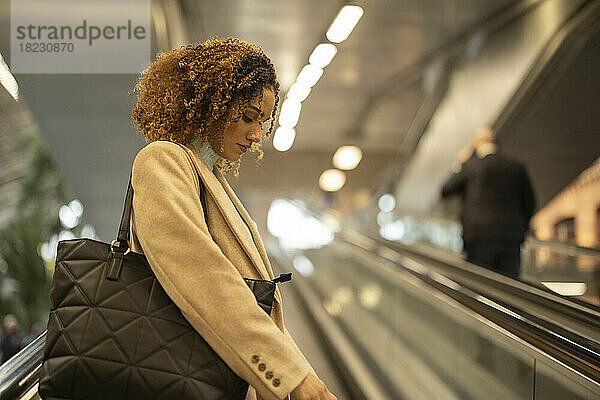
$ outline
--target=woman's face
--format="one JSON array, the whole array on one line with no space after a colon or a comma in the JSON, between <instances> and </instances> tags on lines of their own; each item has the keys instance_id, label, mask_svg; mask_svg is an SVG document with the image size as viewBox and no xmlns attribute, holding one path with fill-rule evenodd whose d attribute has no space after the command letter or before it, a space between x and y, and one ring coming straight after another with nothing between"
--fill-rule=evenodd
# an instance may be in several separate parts
<instances>
[{"instance_id":1,"label":"woman's face","mask_svg":"<svg viewBox=\"0 0 600 400\"><path fill-rule=\"evenodd\" d=\"M242 111L242 115L237 123L232 123L224 133L223 142L223 151L221 152L218 146L212 146L221 157L231 161L237 161L250 147L252 143L261 141L261 132L263 124L270 116L274 106L275 98L273 90L266 88L263 91L262 101L259 105L259 97L252 99L246 109Z\"/></svg>"}]
</instances>

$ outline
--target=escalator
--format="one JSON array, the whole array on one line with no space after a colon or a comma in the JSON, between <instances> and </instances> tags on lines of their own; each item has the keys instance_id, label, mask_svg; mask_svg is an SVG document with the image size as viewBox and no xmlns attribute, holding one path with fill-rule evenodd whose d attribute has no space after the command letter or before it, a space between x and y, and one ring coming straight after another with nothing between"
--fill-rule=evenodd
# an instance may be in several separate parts
<instances>
[{"instance_id":1,"label":"escalator","mask_svg":"<svg viewBox=\"0 0 600 400\"><path fill-rule=\"evenodd\" d=\"M319 248L300 250L281 249L274 241L268 245L275 269L294 272L293 288L308 316L309 327L342 378L348 399L600 399L600 309L594 305L576 302L547 290L514 280L465 262L453 264L433 254L419 253L413 248L372 236L354 227L344 226L330 243ZM43 352L44 334L0 368L0 399L35 399L37 374Z\"/></svg>"},{"instance_id":2,"label":"escalator","mask_svg":"<svg viewBox=\"0 0 600 400\"><path fill-rule=\"evenodd\" d=\"M528 282L516 281L468 263L458 258L383 239L361 227L345 226L335 234L334 240L322 247L302 250L285 249L273 242L268 245L274 266L282 272L294 271L294 281L290 284L306 313L307 320L343 383L349 399L463 399L600 399L600 307L574 300ZM44 333L0 368L0 400L35 399L45 337ZM523 135L514 127L516 110L501 115L496 128L506 132L505 145L517 148ZM588 1L590 20L588 36L597 35L598 2ZM518 93L513 103L519 112L535 105L528 96ZM322 220L324 215L312 213L313 217ZM580 162L588 163L591 156Z\"/></svg>"},{"instance_id":3,"label":"escalator","mask_svg":"<svg viewBox=\"0 0 600 400\"><path fill-rule=\"evenodd\" d=\"M336 234L331 243L318 249L284 251L274 248L269 249L278 263L297 273L305 297L313 300L313 312L326 314L346 336L345 341L364 363L361 373L366 371L384 393L363 393L361 398L426 399L600 399L600 339L598 331L600 308L576 302L546 290L508 278L467 263L453 265L432 255L418 254L413 250L347 227ZM345 348L340 348L338 358L343 360Z\"/></svg>"}]
</instances>

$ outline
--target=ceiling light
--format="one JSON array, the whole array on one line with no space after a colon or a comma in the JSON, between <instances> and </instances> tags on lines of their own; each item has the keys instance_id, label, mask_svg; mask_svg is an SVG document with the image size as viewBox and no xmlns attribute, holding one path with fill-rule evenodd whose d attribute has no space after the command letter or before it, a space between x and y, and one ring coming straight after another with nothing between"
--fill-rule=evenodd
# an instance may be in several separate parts
<instances>
[{"instance_id":1,"label":"ceiling light","mask_svg":"<svg viewBox=\"0 0 600 400\"><path fill-rule=\"evenodd\" d=\"M324 68L331 62L337 51L335 45L328 43L321 43L314 49L309 59L310 64L314 65L320 68Z\"/></svg>"},{"instance_id":2,"label":"ceiling light","mask_svg":"<svg viewBox=\"0 0 600 400\"><path fill-rule=\"evenodd\" d=\"M279 126L275 132L273 140L273 145L275 149L282 152L286 151L290 149L294 142L295 136L295 129Z\"/></svg>"},{"instance_id":3,"label":"ceiling light","mask_svg":"<svg viewBox=\"0 0 600 400\"><path fill-rule=\"evenodd\" d=\"M330 192L334 192L340 190L344 186L346 179L344 172L336 169L328 169L322 173L319 179L319 185L322 190Z\"/></svg>"},{"instance_id":4,"label":"ceiling light","mask_svg":"<svg viewBox=\"0 0 600 400\"><path fill-rule=\"evenodd\" d=\"M342 305L346 305L354 303L354 296L355 298L354 292L352 288L347 286L340 286L333 290L331 296L331 300Z\"/></svg>"},{"instance_id":5,"label":"ceiling light","mask_svg":"<svg viewBox=\"0 0 600 400\"><path fill-rule=\"evenodd\" d=\"M390 223L394 222L394 216L391 212L382 210L378 213L376 218L378 225L382 226Z\"/></svg>"},{"instance_id":6,"label":"ceiling light","mask_svg":"<svg viewBox=\"0 0 600 400\"><path fill-rule=\"evenodd\" d=\"M61 223L65 228L70 229L74 228L79 222L80 218L68 205L62 205L59 210L59 219Z\"/></svg>"},{"instance_id":7,"label":"ceiling light","mask_svg":"<svg viewBox=\"0 0 600 400\"><path fill-rule=\"evenodd\" d=\"M397 220L381 225L380 227L379 234L384 238L391 241L401 241L404 243L411 243L411 237L407 233L406 225L401 220Z\"/></svg>"},{"instance_id":8,"label":"ceiling light","mask_svg":"<svg viewBox=\"0 0 600 400\"><path fill-rule=\"evenodd\" d=\"M326 33L327 38L332 42L339 43L343 41L348 37L362 16L364 12L360 6L352 5L345 5L340 11Z\"/></svg>"},{"instance_id":9,"label":"ceiling light","mask_svg":"<svg viewBox=\"0 0 600 400\"><path fill-rule=\"evenodd\" d=\"M587 287L586 283L580 282L540 282L549 289L559 294L566 296L578 296L582 295L586 293Z\"/></svg>"},{"instance_id":10,"label":"ceiling light","mask_svg":"<svg viewBox=\"0 0 600 400\"><path fill-rule=\"evenodd\" d=\"M69 230L63 230L59 233L58 238L59 241L70 240L75 238L75 235Z\"/></svg>"},{"instance_id":11,"label":"ceiling light","mask_svg":"<svg viewBox=\"0 0 600 400\"><path fill-rule=\"evenodd\" d=\"M333 163L336 168L344 170L350 170L356 168L360 161L362 157L362 152L359 147L355 146L341 146L336 152L333 157Z\"/></svg>"},{"instance_id":12,"label":"ceiling light","mask_svg":"<svg viewBox=\"0 0 600 400\"><path fill-rule=\"evenodd\" d=\"M293 100L300 102L304 101L310 92L311 88L303 84L296 82L290 88L287 94L287 97Z\"/></svg>"},{"instance_id":13,"label":"ceiling light","mask_svg":"<svg viewBox=\"0 0 600 400\"><path fill-rule=\"evenodd\" d=\"M15 79L4 60L0 53L0 84L5 87L11 96L17 101L19 97L18 90L18 85Z\"/></svg>"},{"instance_id":14,"label":"ceiling light","mask_svg":"<svg viewBox=\"0 0 600 400\"><path fill-rule=\"evenodd\" d=\"M41 244L39 253L42 258L45 262L53 262L55 255L56 257L56 253L55 249L50 248L49 244L47 242L43 242L45 243Z\"/></svg>"},{"instance_id":15,"label":"ceiling light","mask_svg":"<svg viewBox=\"0 0 600 400\"><path fill-rule=\"evenodd\" d=\"M82 238L85 237L93 239L97 239L97 235L94 227L90 224L86 224L82 229L80 235Z\"/></svg>"},{"instance_id":16,"label":"ceiling light","mask_svg":"<svg viewBox=\"0 0 600 400\"><path fill-rule=\"evenodd\" d=\"M301 103L297 101L288 98L283 102L281 110L279 117L279 125L289 128L294 128L298 121L301 109Z\"/></svg>"},{"instance_id":17,"label":"ceiling light","mask_svg":"<svg viewBox=\"0 0 600 400\"><path fill-rule=\"evenodd\" d=\"M377 307L380 303L382 298L383 292L382 288L376 283L369 283L361 288L359 294L359 301L361 305L365 308L370 309Z\"/></svg>"},{"instance_id":18,"label":"ceiling light","mask_svg":"<svg viewBox=\"0 0 600 400\"><path fill-rule=\"evenodd\" d=\"M333 301L327 300L323 302L323 307L331 316L335 317L339 316L342 312L342 305Z\"/></svg>"},{"instance_id":19,"label":"ceiling light","mask_svg":"<svg viewBox=\"0 0 600 400\"><path fill-rule=\"evenodd\" d=\"M296 81L310 88L315 85L323 74L323 70L315 65L307 64L301 71L298 76Z\"/></svg>"},{"instance_id":20,"label":"ceiling light","mask_svg":"<svg viewBox=\"0 0 600 400\"><path fill-rule=\"evenodd\" d=\"M393 195L389 193L388 193L381 196L378 201L378 205L380 209L381 210L385 212L391 212L395 207L395 199Z\"/></svg>"},{"instance_id":21,"label":"ceiling light","mask_svg":"<svg viewBox=\"0 0 600 400\"><path fill-rule=\"evenodd\" d=\"M81 202L77 199L73 199L68 205L68 206L73 212L77 217L81 217L83 212L83 206Z\"/></svg>"},{"instance_id":22,"label":"ceiling light","mask_svg":"<svg viewBox=\"0 0 600 400\"><path fill-rule=\"evenodd\" d=\"M334 235L329 228L318 219L307 213L306 210L297 204L283 199L275 199L270 205L267 216L267 227L272 236L277 237L281 246L285 249L300 249L319 248L328 244L334 239Z\"/></svg>"},{"instance_id":23,"label":"ceiling light","mask_svg":"<svg viewBox=\"0 0 600 400\"><path fill-rule=\"evenodd\" d=\"M330 214L324 214L321 219L323 223L329 227L332 231L336 233L340 231L342 226L341 227L341 223L337 218Z\"/></svg>"},{"instance_id":24,"label":"ceiling light","mask_svg":"<svg viewBox=\"0 0 600 400\"><path fill-rule=\"evenodd\" d=\"M293 260L293 264L295 269L303 276L309 277L313 274L314 268L313 264L308 258L303 255L297 255Z\"/></svg>"}]
</instances>

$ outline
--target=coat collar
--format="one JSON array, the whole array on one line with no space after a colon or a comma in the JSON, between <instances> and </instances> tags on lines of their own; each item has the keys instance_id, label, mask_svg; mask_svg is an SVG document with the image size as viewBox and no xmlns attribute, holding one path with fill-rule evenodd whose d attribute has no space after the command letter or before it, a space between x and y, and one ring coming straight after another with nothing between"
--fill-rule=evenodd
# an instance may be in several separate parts
<instances>
[{"instance_id":1,"label":"coat collar","mask_svg":"<svg viewBox=\"0 0 600 400\"><path fill-rule=\"evenodd\" d=\"M186 146L196 169L205 186L206 190L213 198L229 227L263 279L268 280L274 279L266 253L262 242L252 220L220 171L215 169L215 174L210 170L197 149L193 146ZM249 232L244 224L244 220L251 231ZM241 215L243 220L238 217Z\"/></svg>"},{"instance_id":2,"label":"coat collar","mask_svg":"<svg viewBox=\"0 0 600 400\"><path fill-rule=\"evenodd\" d=\"M254 239L255 247L258 251L264 264L269 272L272 280L274 277L271 273L272 269L263 244L262 240L254 222L233 190L224 176L219 170L215 170L214 173L217 178L221 183L224 189L248 226Z\"/></svg>"}]
</instances>

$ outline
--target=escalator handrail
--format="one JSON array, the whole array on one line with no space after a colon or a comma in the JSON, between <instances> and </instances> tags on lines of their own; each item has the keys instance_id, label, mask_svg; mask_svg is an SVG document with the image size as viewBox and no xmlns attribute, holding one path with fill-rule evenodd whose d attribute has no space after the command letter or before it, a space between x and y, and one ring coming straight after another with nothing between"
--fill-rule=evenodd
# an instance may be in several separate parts
<instances>
[{"instance_id":1,"label":"escalator handrail","mask_svg":"<svg viewBox=\"0 0 600 400\"><path fill-rule=\"evenodd\" d=\"M600 329L600 306L575 298L562 296L542 285L536 285L535 283L512 279L493 271L474 264L469 263L467 268L450 262L435 255L429 254L398 242L381 238L375 233L363 227L358 227L347 224L348 228L367 236L381 245L413 254L418 257L433 260L438 263L445 264L455 269L459 269L464 273L495 286L501 286L503 290L508 291L523 297L542 299L546 302L545 307L567 315L583 323L593 325L596 329ZM597 258L600 254L598 250L544 241L528 237L524 245L545 246L559 248L563 251L580 251ZM316 217L319 213L313 213Z\"/></svg>"},{"instance_id":2,"label":"escalator handrail","mask_svg":"<svg viewBox=\"0 0 600 400\"><path fill-rule=\"evenodd\" d=\"M600 385L600 344L533 315L513 305L509 305L494 297L468 287L462 283L457 282L437 272L428 270L424 265L420 268L411 268L389 259L399 268L410 273L425 283L452 298L473 311L514 334L592 380ZM345 240L341 235L340 239L354 245L361 247L354 242Z\"/></svg>"},{"instance_id":3,"label":"escalator handrail","mask_svg":"<svg viewBox=\"0 0 600 400\"><path fill-rule=\"evenodd\" d=\"M411 260L419 265L419 268L409 267L394 260L389 260L395 265L416 277L428 285L437 289L480 315L510 331L549 355L557 359L600 385L600 344L522 310L516 306L504 303L500 300L489 295L480 292L430 269L415 260ZM372 253L379 246L383 246L397 253L398 249L391 248L388 242L364 233L355 228L349 228L347 223L336 236L347 243L360 247ZM345 237L343 232L361 235L368 242L373 246L364 246ZM318 213L303 206L301 207L318 219L322 216Z\"/></svg>"},{"instance_id":4,"label":"escalator handrail","mask_svg":"<svg viewBox=\"0 0 600 400\"><path fill-rule=\"evenodd\" d=\"M340 228L340 232L352 232L363 236L378 245L398 251L434 261L464 272L484 282L498 286L513 293L523 296L534 297L545 302L544 306L564 313L585 323L592 323L596 327L600 328L600 307L592 304L564 297L544 287L536 286L527 282L512 279L488 269L469 263L467 267L451 264L447 261L432 255L417 251L409 246L382 238L374 232L365 228L345 221ZM320 213L297 201L288 199L288 201L307 212L319 220L327 213Z\"/></svg>"},{"instance_id":5,"label":"escalator handrail","mask_svg":"<svg viewBox=\"0 0 600 400\"><path fill-rule=\"evenodd\" d=\"M476 311L491 321L516 334L532 344L577 370L592 378L600 385L600 344L535 316L513 305L507 304L489 295L474 290L454 281L450 281L445 277L441 280L430 277L435 283L431 286L445 286L441 291L463 304Z\"/></svg>"},{"instance_id":6,"label":"escalator handrail","mask_svg":"<svg viewBox=\"0 0 600 400\"><path fill-rule=\"evenodd\" d=\"M450 263L437 257L417 251L400 243L381 239L372 234L365 235L379 244L390 248L396 251L400 251L412 254L418 257L428 259L440 263L476 278L476 279L522 297L533 298L544 302L544 307L560 312L585 324L589 324L596 328L600 328L600 307L593 304L562 296L543 286L538 286L520 280L516 280L477 265L465 262L469 266L455 265ZM351 228L356 232L360 232L355 228Z\"/></svg>"},{"instance_id":7,"label":"escalator handrail","mask_svg":"<svg viewBox=\"0 0 600 400\"><path fill-rule=\"evenodd\" d=\"M538 247L549 247L554 251L563 253L568 252L575 252L579 254L583 254L600 259L600 249L579 246L575 244L552 240L541 240L532 236L527 238L527 242L532 245Z\"/></svg>"},{"instance_id":8,"label":"escalator handrail","mask_svg":"<svg viewBox=\"0 0 600 400\"><path fill-rule=\"evenodd\" d=\"M14 400L19 398L34 386L37 382L39 378L39 369L42 363L46 334L46 330L44 332L23 349L0 366L0 400Z\"/></svg>"}]
</instances>

